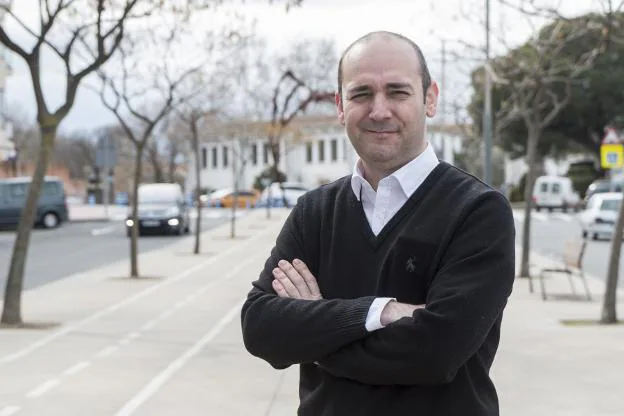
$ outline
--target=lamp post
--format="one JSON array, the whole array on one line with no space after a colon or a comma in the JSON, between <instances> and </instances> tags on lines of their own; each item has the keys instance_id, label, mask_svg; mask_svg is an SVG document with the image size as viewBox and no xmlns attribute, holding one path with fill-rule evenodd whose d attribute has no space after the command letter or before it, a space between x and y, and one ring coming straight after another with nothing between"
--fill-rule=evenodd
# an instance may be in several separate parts
<instances>
[{"instance_id":1,"label":"lamp post","mask_svg":"<svg viewBox=\"0 0 624 416\"><path fill-rule=\"evenodd\" d=\"M491 100L492 90L492 81L490 71L485 70L484 102L483 121L483 143L484 147L483 156L484 175L483 179L487 184L492 185L492 130L492 105ZM485 19L485 65L489 65L490 55L490 0L485 0L485 10L486 14Z\"/></svg>"}]
</instances>

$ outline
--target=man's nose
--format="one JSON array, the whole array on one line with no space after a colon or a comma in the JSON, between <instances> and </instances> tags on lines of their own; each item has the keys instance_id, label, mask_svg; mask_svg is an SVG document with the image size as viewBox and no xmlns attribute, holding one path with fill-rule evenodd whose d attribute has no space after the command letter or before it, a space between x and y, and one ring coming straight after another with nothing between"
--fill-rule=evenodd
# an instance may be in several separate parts
<instances>
[{"instance_id":1,"label":"man's nose","mask_svg":"<svg viewBox=\"0 0 624 416\"><path fill-rule=\"evenodd\" d=\"M373 120L377 121L381 120L385 120L391 118L390 104L384 94L376 94L373 99L371 103L371 107L369 117Z\"/></svg>"}]
</instances>

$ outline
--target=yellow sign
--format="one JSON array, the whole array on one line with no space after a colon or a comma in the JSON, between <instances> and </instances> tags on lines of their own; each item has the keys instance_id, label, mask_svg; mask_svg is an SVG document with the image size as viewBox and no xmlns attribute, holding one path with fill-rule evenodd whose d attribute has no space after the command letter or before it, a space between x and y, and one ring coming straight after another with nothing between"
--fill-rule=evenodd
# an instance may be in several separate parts
<instances>
[{"instance_id":1,"label":"yellow sign","mask_svg":"<svg viewBox=\"0 0 624 416\"><path fill-rule=\"evenodd\" d=\"M620 168L624 167L624 144L601 144L601 166L605 169Z\"/></svg>"}]
</instances>

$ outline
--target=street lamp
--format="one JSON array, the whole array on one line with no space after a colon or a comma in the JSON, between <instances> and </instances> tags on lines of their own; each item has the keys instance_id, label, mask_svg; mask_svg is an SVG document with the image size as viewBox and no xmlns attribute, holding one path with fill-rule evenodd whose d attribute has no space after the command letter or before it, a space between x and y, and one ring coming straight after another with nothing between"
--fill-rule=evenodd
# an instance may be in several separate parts
<instances>
[{"instance_id":1,"label":"street lamp","mask_svg":"<svg viewBox=\"0 0 624 416\"><path fill-rule=\"evenodd\" d=\"M492 149L492 105L491 101L492 89L491 71L485 70L484 102L483 121L483 135L484 153L483 151L484 181L488 184L492 185L492 163L491 159ZM485 0L485 33L486 37L485 48L485 63L484 68L488 67L490 63L490 0Z\"/></svg>"}]
</instances>

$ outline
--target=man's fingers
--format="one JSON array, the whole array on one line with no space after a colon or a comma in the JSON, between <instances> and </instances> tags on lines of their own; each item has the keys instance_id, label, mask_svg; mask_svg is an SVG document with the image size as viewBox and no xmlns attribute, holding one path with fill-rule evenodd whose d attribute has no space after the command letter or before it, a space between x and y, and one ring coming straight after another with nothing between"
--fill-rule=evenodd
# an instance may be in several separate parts
<instances>
[{"instance_id":1,"label":"man's fingers","mask_svg":"<svg viewBox=\"0 0 624 416\"><path fill-rule=\"evenodd\" d=\"M290 298L283 285L276 278L272 283L274 289L279 297L284 298Z\"/></svg>"},{"instance_id":2,"label":"man's fingers","mask_svg":"<svg viewBox=\"0 0 624 416\"><path fill-rule=\"evenodd\" d=\"M273 269L273 274L279 284L280 283L286 294L286 296L280 296L282 297L286 297L298 299L302 298L302 296L297 288L289 278L283 271L278 268Z\"/></svg>"},{"instance_id":3,"label":"man's fingers","mask_svg":"<svg viewBox=\"0 0 624 416\"><path fill-rule=\"evenodd\" d=\"M285 260L281 260L278 264L279 269L285 274L287 278L296 288L301 298L306 299L311 299L312 294L305 281L298 271L294 268L292 264Z\"/></svg>"},{"instance_id":4,"label":"man's fingers","mask_svg":"<svg viewBox=\"0 0 624 416\"><path fill-rule=\"evenodd\" d=\"M323 299L316 279L307 266L303 261L298 259L293 259L293 266L299 273L303 278L310 292L314 299Z\"/></svg>"}]
</instances>

